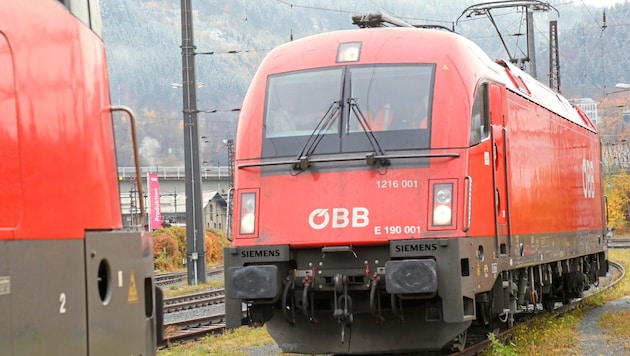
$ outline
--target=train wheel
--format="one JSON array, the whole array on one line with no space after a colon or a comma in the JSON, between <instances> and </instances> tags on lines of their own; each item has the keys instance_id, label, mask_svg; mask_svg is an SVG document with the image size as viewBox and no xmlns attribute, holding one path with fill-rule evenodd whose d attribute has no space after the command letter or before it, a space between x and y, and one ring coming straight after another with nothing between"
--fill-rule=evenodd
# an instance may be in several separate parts
<instances>
[{"instance_id":1,"label":"train wheel","mask_svg":"<svg viewBox=\"0 0 630 356\"><path fill-rule=\"evenodd\" d=\"M547 293L542 295L542 305L544 310L547 311L553 311L555 306L555 299L551 294Z\"/></svg>"},{"instance_id":2,"label":"train wheel","mask_svg":"<svg viewBox=\"0 0 630 356\"><path fill-rule=\"evenodd\" d=\"M464 350L466 345L467 334L467 330L464 330L464 331L455 337L451 342L449 346L450 350L454 352L460 352Z\"/></svg>"},{"instance_id":3,"label":"train wheel","mask_svg":"<svg viewBox=\"0 0 630 356\"><path fill-rule=\"evenodd\" d=\"M563 296L562 301L563 305L569 305L570 303L570 298L568 294L569 293L564 293Z\"/></svg>"}]
</instances>

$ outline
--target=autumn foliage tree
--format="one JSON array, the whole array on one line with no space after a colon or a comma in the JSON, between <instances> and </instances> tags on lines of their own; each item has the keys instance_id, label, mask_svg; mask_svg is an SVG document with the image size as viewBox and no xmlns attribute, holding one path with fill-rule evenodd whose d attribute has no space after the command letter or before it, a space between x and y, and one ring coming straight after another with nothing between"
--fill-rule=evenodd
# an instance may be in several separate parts
<instances>
[{"instance_id":1,"label":"autumn foliage tree","mask_svg":"<svg viewBox=\"0 0 630 356\"><path fill-rule=\"evenodd\" d=\"M163 233L153 234L153 248L155 269L162 271L171 271L176 269L174 261L181 260L181 253L179 252L177 240L167 233L161 232Z\"/></svg>"},{"instance_id":2,"label":"autumn foliage tree","mask_svg":"<svg viewBox=\"0 0 630 356\"><path fill-rule=\"evenodd\" d=\"M602 153L604 180L608 219L608 226L615 228L616 233L624 235L630 233L630 176L628 172L630 165L630 118L628 114L630 107L625 105L630 102L630 92L622 91L616 93L612 92L607 95L598 103L598 128L602 143Z\"/></svg>"},{"instance_id":3,"label":"autumn foliage tree","mask_svg":"<svg viewBox=\"0 0 630 356\"><path fill-rule=\"evenodd\" d=\"M181 269L184 267L183 261L186 256L186 229L183 227L169 227L153 231L153 250L156 270L163 272ZM210 229L205 231L205 238L206 264L210 265L223 264L223 247L229 246L229 242L225 236L225 232L215 229Z\"/></svg>"},{"instance_id":4,"label":"autumn foliage tree","mask_svg":"<svg viewBox=\"0 0 630 356\"><path fill-rule=\"evenodd\" d=\"M609 227L614 227L617 234L627 235L630 231L630 175L624 171L620 171L615 174L612 174L604 178L605 184L605 193L607 197L607 207Z\"/></svg>"}]
</instances>

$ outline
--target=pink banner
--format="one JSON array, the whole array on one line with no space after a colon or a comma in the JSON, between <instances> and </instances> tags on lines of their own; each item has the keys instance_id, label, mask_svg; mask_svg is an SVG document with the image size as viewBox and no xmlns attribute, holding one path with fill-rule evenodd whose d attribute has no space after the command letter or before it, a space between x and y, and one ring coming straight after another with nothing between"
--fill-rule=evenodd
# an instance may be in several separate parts
<instances>
[{"instance_id":1,"label":"pink banner","mask_svg":"<svg viewBox=\"0 0 630 356\"><path fill-rule=\"evenodd\" d=\"M161 206L160 203L160 189L159 185L158 174L154 173L147 173L147 179L149 192L150 206L150 229L154 230L162 228Z\"/></svg>"}]
</instances>

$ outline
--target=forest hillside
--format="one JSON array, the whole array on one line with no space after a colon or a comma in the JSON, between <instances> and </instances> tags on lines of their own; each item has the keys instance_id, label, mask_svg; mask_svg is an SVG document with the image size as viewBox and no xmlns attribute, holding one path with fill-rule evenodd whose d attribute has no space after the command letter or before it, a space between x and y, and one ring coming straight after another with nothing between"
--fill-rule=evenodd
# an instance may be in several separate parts
<instances>
[{"instance_id":1,"label":"forest hillside","mask_svg":"<svg viewBox=\"0 0 630 356\"><path fill-rule=\"evenodd\" d=\"M352 28L351 14L380 11L413 24L438 24L452 29L476 42L493 58L523 57L526 52L524 15L513 8L493 11L497 30L486 16L466 16L465 10L478 2L466 0L439 1L366 0L192 0L196 49L196 79L198 84L199 134L204 137L200 146L201 159L210 165L225 165L228 161L223 139L234 138L239 108L250 81L263 57L274 47L292 40L323 32ZM181 41L181 21L180 0L100 0L107 51L113 103L131 107L139 117L138 137L144 166L183 166L183 149ZM609 8L589 6L582 1L557 1L549 1L551 11L534 12L534 20L537 78L544 83L549 84L549 21L557 19L560 63L561 93L569 98L590 97L598 101L608 97L617 82L630 83L630 63L626 46L630 41L630 2L624 2ZM128 124L121 118L116 118L116 132L120 166L132 165L131 143ZM501 33L505 46L496 32Z\"/></svg>"}]
</instances>

